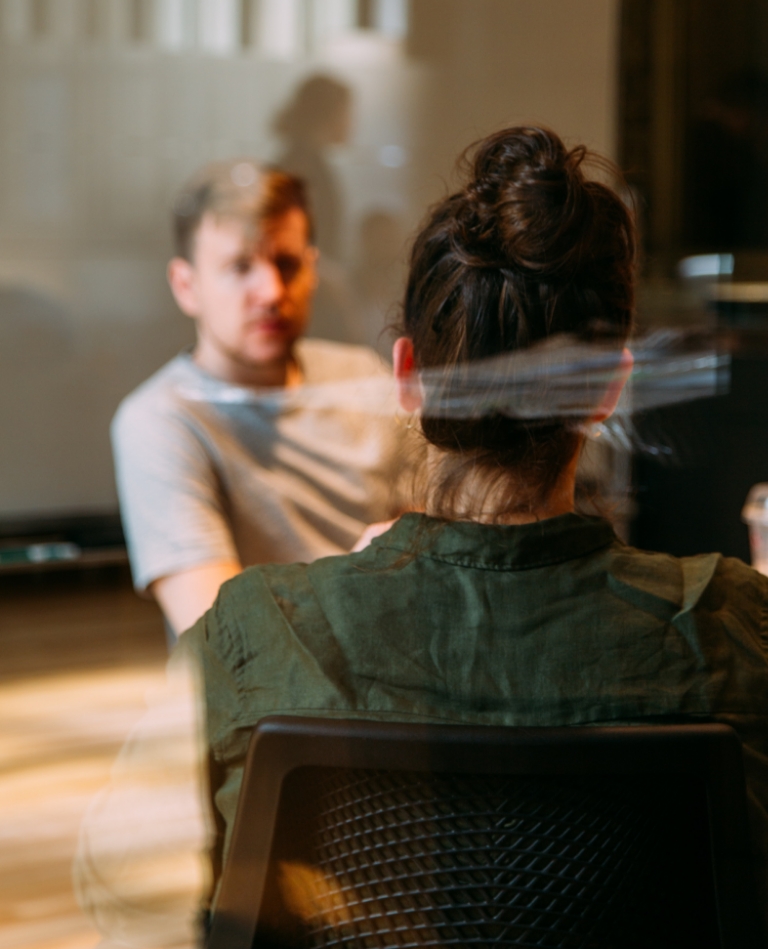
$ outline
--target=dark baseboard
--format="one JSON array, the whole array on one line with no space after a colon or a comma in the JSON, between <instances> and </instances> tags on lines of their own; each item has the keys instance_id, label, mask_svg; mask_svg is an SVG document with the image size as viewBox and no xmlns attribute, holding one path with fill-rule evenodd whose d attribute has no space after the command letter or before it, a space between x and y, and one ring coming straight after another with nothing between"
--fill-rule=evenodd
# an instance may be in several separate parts
<instances>
[{"instance_id":1,"label":"dark baseboard","mask_svg":"<svg viewBox=\"0 0 768 949\"><path fill-rule=\"evenodd\" d=\"M123 564L127 562L125 541L119 511L112 511L51 515L31 515L0 517L0 572L20 572Z\"/></svg>"}]
</instances>

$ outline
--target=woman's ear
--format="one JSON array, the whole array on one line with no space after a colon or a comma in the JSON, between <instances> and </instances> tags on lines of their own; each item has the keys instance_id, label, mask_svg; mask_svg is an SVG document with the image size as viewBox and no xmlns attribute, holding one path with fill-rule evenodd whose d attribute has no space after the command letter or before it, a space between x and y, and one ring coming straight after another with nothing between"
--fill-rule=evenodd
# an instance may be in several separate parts
<instances>
[{"instance_id":1,"label":"woman's ear","mask_svg":"<svg viewBox=\"0 0 768 949\"><path fill-rule=\"evenodd\" d=\"M393 349L393 368L399 404L404 411L410 413L418 411L423 403L423 392L417 368L415 363L412 339L405 337L400 337L395 341Z\"/></svg>"},{"instance_id":2,"label":"woman's ear","mask_svg":"<svg viewBox=\"0 0 768 949\"><path fill-rule=\"evenodd\" d=\"M624 387L633 369L634 361L632 354L628 348L624 347L615 376L607 388L604 396L596 412L591 419L595 422L601 422L608 418L615 410Z\"/></svg>"}]
</instances>

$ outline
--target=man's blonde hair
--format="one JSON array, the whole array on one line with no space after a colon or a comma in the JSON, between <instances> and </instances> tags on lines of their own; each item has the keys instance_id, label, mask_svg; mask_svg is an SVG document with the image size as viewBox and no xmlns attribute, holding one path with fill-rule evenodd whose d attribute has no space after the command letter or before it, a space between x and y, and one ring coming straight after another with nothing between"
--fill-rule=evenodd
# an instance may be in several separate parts
<instances>
[{"instance_id":1,"label":"man's blonde hair","mask_svg":"<svg viewBox=\"0 0 768 949\"><path fill-rule=\"evenodd\" d=\"M232 218L243 222L255 232L264 221L276 218L293 208L299 208L307 217L311 238L312 226L306 189L302 179L274 168L262 167L249 158L212 163L204 167L187 182L178 195L173 205L173 229L176 255L191 262L194 252L194 237L204 215L209 213L220 219Z\"/></svg>"}]
</instances>

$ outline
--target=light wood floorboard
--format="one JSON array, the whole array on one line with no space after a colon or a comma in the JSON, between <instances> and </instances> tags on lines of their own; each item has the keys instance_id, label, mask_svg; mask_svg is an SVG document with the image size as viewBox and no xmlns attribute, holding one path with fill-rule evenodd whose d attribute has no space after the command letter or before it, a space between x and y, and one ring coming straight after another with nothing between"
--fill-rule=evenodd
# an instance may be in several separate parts
<instances>
[{"instance_id":1,"label":"light wood floorboard","mask_svg":"<svg viewBox=\"0 0 768 949\"><path fill-rule=\"evenodd\" d=\"M82 817L95 793L106 784L116 752L145 709L145 695L162 683L167 653L161 616L155 605L134 595L124 569L111 568L88 573L8 577L0 579L0 949L90 949L98 943L99 935L77 905L72 886L71 867Z\"/></svg>"}]
</instances>

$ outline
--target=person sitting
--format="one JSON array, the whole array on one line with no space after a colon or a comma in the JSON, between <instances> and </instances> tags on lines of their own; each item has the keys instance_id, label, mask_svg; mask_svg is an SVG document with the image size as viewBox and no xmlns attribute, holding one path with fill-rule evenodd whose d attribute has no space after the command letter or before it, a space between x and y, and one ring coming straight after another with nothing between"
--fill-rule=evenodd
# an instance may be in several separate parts
<instances>
[{"instance_id":1,"label":"person sitting","mask_svg":"<svg viewBox=\"0 0 768 949\"><path fill-rule=\"evenodd\" d=\"M379 379L386 388L390 373L377 355L367 348L303 337L309 325L317 259L304 184L295 177L245 160L208 165L184 187L174 206L175 254L168 267L169 282L179 308L195 322L197 340L193 350L176 356L123 401L113 421L112 438L121 509L136 588L151 591L177 635L187 628L213 603L220 584L252 563L304 561L349 551L369 524L392 516L404 506L396 487L404 432L390 415L358 411L352 387L335 400L314 398L323 387Z\"/></svg>"},{"instance_id":2,"label":"person sitting","mask_svg":"<svg viewBox=\"0 0 768 949\"><path fill-rule=\"evenodd\" d=\"M737 560L711 554L682 558L634 549L618 540L607 520L574 511L575 470L587 426L610 415L632 364L624 345L632 328L635 236L631 215L612 188L587 176L585 147L567 149L555 133L539 128L509 128L478 144L463 187L433 208L413 247L394 366L402 407L418 416L428 446L423 513L405 513L363 551L304 564L255 566L223 586L213 607L185 636L204 678L208 747L213 761L212 802L224 831L216 846L220 857L230 839L251 726L271 713L436 723L536 726L711 720L730 723L742 737L755 841L764 859L768 842L768 664L766 653L768 579ZM601 380L587 374L573 399L577 412L552 402L545 355L568 352L567 346L611 354L611 372ZM532 409L529 385L525 412L511 372L508 394L498 382L467 408L468 379L489 360L543 367Z\"/></svg>"}]
</instances>

